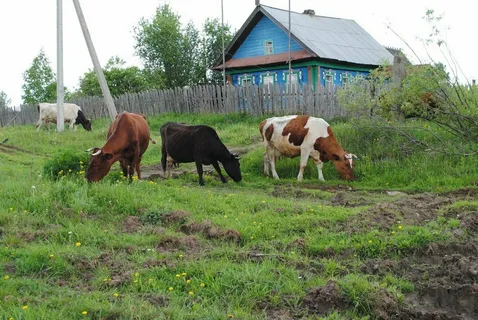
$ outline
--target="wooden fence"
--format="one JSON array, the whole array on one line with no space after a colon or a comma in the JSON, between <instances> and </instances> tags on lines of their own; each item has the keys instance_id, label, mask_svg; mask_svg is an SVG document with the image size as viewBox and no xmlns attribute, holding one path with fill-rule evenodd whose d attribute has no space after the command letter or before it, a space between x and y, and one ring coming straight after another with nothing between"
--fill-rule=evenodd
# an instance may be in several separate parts
<instances>
[{"instance_id":1,"label":"wooden fence","mask_svg":"<svg viewBox=\"0 0 478 320\"><path fill-rule=\"evenodd\" d=\"M151 115L158 115L171 112L178 113L247 113L258 116L270 115L304 114L329 119L339 116L345 116L345 111L339 106L337 96L337 87L326 90L320 86L314 87L306 85L298 86L293 86L290 94L288 86L276 84L278 85L245 86L245 87L210 85L162 90L154 90L132 94L125 94L113 99L118 113L126 111ZM21 111L13 111L12 109L0 110L0 126L33 124L38 121L39 115L36 106L21 106ZM80 106L88 118L95 119L108 116L108 111L103 99L99 97L89 97L71 101Z\"/></svg>"}]
</instances>

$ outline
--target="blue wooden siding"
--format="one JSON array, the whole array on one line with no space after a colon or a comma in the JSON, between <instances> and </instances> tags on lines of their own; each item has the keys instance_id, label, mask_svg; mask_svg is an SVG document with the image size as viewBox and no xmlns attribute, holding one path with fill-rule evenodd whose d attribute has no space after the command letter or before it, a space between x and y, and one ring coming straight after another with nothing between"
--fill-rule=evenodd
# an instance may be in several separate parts
<instances>
[{"instance_id":1,"label":"blue wooden siding","mask_svg":"<svg viewBox=\"0 0 478 320\"><path fill-rule=\"evenodd\" d=\"M266 70L261 70L256 72L248 73L242 73L232 74L232 81L233 85L242 85L239 81L242 77L247 76L253 76L253 84L257 85L261 85L261 76L266 74ZM288 73L288 68L286 67L281 70L273 70L268 73L271 75L277 75L277 79L276 83L286 83L286 77ZM299 81L300 84L307 83L309 82L308 75L308 71L307 67L301 67L299 68L293 68L292 71L295 72L300 72L300 76Z\"/></svg>"},{"instance_id":2,"label":"blue wooden siding","mask_svg":"<svg viewBox=\"0 0 478 320\"><path fill-rule=\"evenodd\" d=\"M286 33L268 18L264 16L253 29L241 45L233 56L233 59L260 56L264 55L264 40L272 40L273 44L274 54L280 54L278 53L288 52L288 34ZM291 51L298 51L303 49L297 42L291 39Z\"/></svg>"},{"instance_id":3,"label":"blue wooden siding","mask_svg":"<svg viewBox=\"0 0 478 320\"><path fill-rule=\"evenodd\" d=\"M333 81L334 85L341 86L342 84L342 79L345 75L349 77L349 81L353 82L353 79L358 76L362 76L363 78L367 77L369 73L367 72L356 71L352 71L344 69L336 69L330 68L320 67L320 76L319 74L320 84L325 87L325 78L326 74L331 74L333 78Z\"/></svg>"}]
</instances>

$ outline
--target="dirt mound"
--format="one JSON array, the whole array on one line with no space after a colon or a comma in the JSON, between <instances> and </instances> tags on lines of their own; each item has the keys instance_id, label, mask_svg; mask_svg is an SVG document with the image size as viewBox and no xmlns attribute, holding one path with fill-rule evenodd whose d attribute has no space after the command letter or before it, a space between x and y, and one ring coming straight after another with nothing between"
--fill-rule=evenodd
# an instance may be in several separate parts
<instances>
[{"instance_id":1,"label":"dirt mound","mask_svg":"<svg viewBox=\"0 0 478 320\"><path fill-rule=\"evenodd\" d=\"M163 307L167 305L169 301L168 297L151 293L146 293L142 295L141 294L141 298L147 301L151 304L158 307Z\"/></svg>"},{"instance_id":2,"label":"dirt mound","mask_svg":"<svg viewBox=\"0 0 478 320\"><path fill-rule=\"evenodd\" d=\"M123 222L123 228L124 232L129 233L135 233L141 230L142 226L142 221L141 223L140 217L136 216L128 216Z\"/></svg>"},{"instance_id":3,"label":"dirt mound","mask_svg":"<svg viewBox=\"0 0 478 320\"><path fill-rule=\"evenodd\" d=\"M180 250L189 252L196 251L200 249L200 241L195 237L190 235L182 237L166 237L162 239L158 245L157 249L160 251L175 251Z\"/></svg>"},{"instance_id":4,"label":"dirt mound","mask_svg":"<svg viewBox=\"0 0 478 320\"><path fill-rule=\"evenodd\" d=\"M180 226L179 230L185 234L203 234L205 238L212 239L219 239L227 241L231 241L237 243L240 241L241 237L240 233L238 231L230 229L226 230L221 229L212 225L210 221L206 221L202 223L196 223L194 222Z\"/></svg>"},{"instance_id":5,"label":"dirt mound","mask_svg":"<svg viewBox=\"0 0 478 320\"><path fill-rule=\"evenodd\" d=\"M168 213L163 216L162 221L165 226L168 226L172 224L179 223L185 223L187 220L191 215L191 213L184 211L174 211L169 213Z\"/></svg>"},{"instance_id":6,"label":"dirt mound","mask_svg":"<svg viewBox=\"0 0 478 320\"><path fill-rule=\"evenodd\" d=\"M373 204L373 202L360 195L357 195L353 193L347 192L337 192L330 200L331 204L335 206L354 207L361 206L365 206Z\"/></svg>"},{"instance_id":7,"label":"dirt mound","mask_svg":"<svg viewBox=\"0 0 478 320\"><path fill-rule=\"evenodd\" d=\"M329 279L329 282L324 286L310 289L307 294L303 299L301 304L305 308L312 314L322 315L326 315L330 313L335 310L341 311L353 307L349 301L345 296L337 283Z\"/></svg>"},{"instance_id":8,"label":"dirt mound","mask_svg":"<svg viewBox=\"0 0 478 320\"><path fill-rule=\"evenodd\" d=\"M429 193L424 193L402 198L392 202L385 202L379 203L373 207L347 220L343 225L343 230L350 232L362 232L374 228L378 228L382 230L387 230L399 224L414 225L424 225L432 220L436 219L439 209L453 202L450 198L437 196Z\"/></svg>"}]
</instances>

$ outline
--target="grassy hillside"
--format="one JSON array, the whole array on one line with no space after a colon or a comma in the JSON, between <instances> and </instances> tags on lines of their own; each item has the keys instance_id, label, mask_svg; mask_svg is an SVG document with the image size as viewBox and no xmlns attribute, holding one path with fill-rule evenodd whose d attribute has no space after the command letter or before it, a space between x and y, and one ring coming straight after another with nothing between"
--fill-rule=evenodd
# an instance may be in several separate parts
<instances>
[{"instance_id":1,"label":"grassy hillside","mask_svg":"<svg viewBox=\"0 0 478 320\"><path fill-rule=\"evenodd\" d=\"M331 163L324 166L325 183L318 181L315 166L309 163L303 184L296 182L299 159L281 159L277 166L280 182L262 176L262 148L257 127L261 119L239 115L169 115L147 119L158 144L150 146L143 159L143 171L156 170L161 155L159 129L166 120L214 126L225 145L245 151L241 163L244 179L241 183L221 184L214 174L206 175L206 187L198 187L197 174L187 172L174 179L135 180L130 184L120 177L118 165L101 183L87 185L82 174L89 155L82 150L104 144L108 120L95 121L92 133L79 128L77 132L35 131L34 127L0 128L0 141L10 138L0 149L0 309L0 319L315 319L381 318L397 312L413 317L418 311L411 306L411 301L429 298L423 294L432 286L437 289L461 284L450 294L448 308L425 306L422 311L431 314L439 312L473 314L461 301L475 295L463 290L478 280L470 268L478 265L471 253L476 246L478 159L474 157L448 156L413 149L406 140L398 136L383 135L376 129L359 130L343 123L333 123L335 134L342 146L360 157L356 164L357 182L341 181ZM82 162L69 173L67 167L57 180L50 179L44 165L66 153L78 155ZM441 260L445 253L462 255L454 260ZM195 166L181 165L187 171ZM450 272L460 270L461 277ZM391 189L402 193L387 194Z\"/></svg>"}]
</instances>

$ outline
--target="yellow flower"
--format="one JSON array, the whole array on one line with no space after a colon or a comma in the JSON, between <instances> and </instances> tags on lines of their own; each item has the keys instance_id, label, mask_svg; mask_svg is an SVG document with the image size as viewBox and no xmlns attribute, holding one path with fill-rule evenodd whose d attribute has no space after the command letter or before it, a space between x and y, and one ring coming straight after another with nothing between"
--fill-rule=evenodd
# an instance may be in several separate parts
<instances>
[{"instance_id":1,"label":"yellow flower","mask_svg":"<svg viewBox=\"0 0 478 320\"><path fill-rule=\"evenodd\" d=\"M76 242L75 245L76 247L80 247L81 246L81 242Z\"/></svg>"},{"instance_id":2,"label":"yellow flower","mask_svg":"<svg viewBox=\"0 0 478 320\"><path fill-rule=\"evenodd\" d=\"M401 226L400 224L398 227L399 230L402 230L403 228L402 224Z\"/></svg>"},{"instance_id":3,"label":"yellow flower","mask_svg":"<svg viewBox=\"0 0 478 320\"><path fill-rule=\"evenodd\" d=\"M68 172L72 172L72 169L69 169Z\"/></svg>"},{"instance_id":4,"label":"yellow flower","mask_svg":"<svg viewBox=\"0 0 478 320\"><path fill-rule=\"evenodd\" d=\"M193 291L189 291L189 295L194 295L194 292Z\"/></svg>"},{"instance_id":5,"label":"yellow flower","mask_svg":"<svg viewBox=\"0 0 478 320\"><path fill-rule=\"evenodd\" d=\"M185 282L188 284L192 281L189 279Z\"/></svg>"},{"instance_id":6,"label":"yellow flower","mask_svg":"<svg viewBox=\"0 0 478 320\"><path fill-rule=\"evenodd\" d=\"M25 210L22 212L26 213L29 211Z\"/></svg>"},{"instance_id":7,"label":"yellow flower","mask_svg":"<svg viewBox=\"0 0 478 320\"><path fill-rule=\"evenodd\" d=\"M151 185L155 183L153 181L149 181L149 185L150 183Z\"/></svg>"},{"instance_id":8,"label":"yellow flower","mask_svg":"<svg viewBox=\"0 0 478 320\"><path fill-rule=\"evenodd\" d=\"M252 236L249 238L252 240L255 238Z\"/></svg>"},{"instance_id":9,"label":"yellow flower","mask_svg":"<svg viewBox=\"0 0 478 320\"><path fill-rule=\"evenodd\" d=\"M181 275L184 277L188 276L187 275L187 273L183 272Z\"/></svg>"},{"instance_id":10,"label":"yellow flower","mask_svg":"<svg viewBox=\"0 0 478 320\"><path fill-rule=\"evenodd\" d=\"M371 244L372 242L372 240L369 240L368 243Z\"/></svg>"},{"instance_id":11,"label":"yellow flower","mask_svg":"<svg viewBox=\"0 0 478 320\"><path fill-rule=\"evenodd\" d=\"M173 287L169 287L169 291L173 291L175 289Z\"/></svg>"},{"instance_id":12,"label":"yellow flower","mask_svg":"<svg viewBox=\"0 0 478 320\"><path fill-rule=\"evenodd\" d=\"M392 234L393 235L397 232L393 231L391 232Z\"/></svg>"},{"instance_id":13,"label":"yellow flower","mask_svg":"<svg viewBox=\"0 0 478 320\"><path fill-rule=\"evenodd\" d=\"M80 171L79 174L84 174L86 172L84 171Z\"/></svg>"},{"instance_id":14,"label":"yellow flower","mask_svg":"<svg viewBox=\"0 0 478 320\"><path fill-rule=\"evenodd\" d=\"M179 258L183 258L185 256L183 254L179 254Z\"/></svg>"},{"instance_id":15,"label":"yellow flower","mask_svg":"<svg viewBox=\"0 0 478 320\"><path fill-rule=\"evenodd\" d=\"M14 320L14 318L12 317L10 317L9 320Z\"/></svg>"},{"instance_id":16,"label":"yellow flower","mask_svg":"<svg viewBox=\"0 0 478 320\"><path fill-rule=\"evenodd\" d=\"M80 164L83 164L83 161L79 161Z\"/></svg>"},{"instance_id":17,"label":"yellow flower","mask_svg":"<svg viewBox=\"0 0 478 320\"><path fill-rule=\"evenodd\" d=\"M10 211L13 211L13 208L11 206Z\"/></svg>"},{"instance_id":18,"label":"yellow flower","mask_svg":"<svg viewBox=\"0 0 478 320\"><path fill-rule=\"evenodd\" d=\"M120 295L118 293L114 293L113 295L114 297L118 297Z\"/></svg>"},{"instance_id":19,"label":"yellow flower","mask_svg":"<svg viewBox=\"0 0 478 320\"><path fill-rule=\"evenodd\" d=\"M232 314L227 314L227 317L230 318L234 318L234 315Z\"/></svg>"},{"instance_id":20,"label":"yellow flower","mask_svg":"<svg viewBox=\"0 0 478 320\"><path fill-rule=\"evenodd\" d=\"M294 255L296 253L293 251L291 251L291 254Z\"/></svg>"},{"instance_id":21,"label":"yellow flower","mask_svg":"<svg viewBox=\"0 0 478 320\"><path fill-rule=\"evenodd\" d=\"M4 275L4 280L9 280L10 277L7 275L5 277Z\"/></svg>"},{"instance_id":22,"label":"yellow flower","mask_svg":"<svg viewBox=\"0 0 478 320\"><path fill-rule=\"evenodd\" d=\"M82 315L86 315L85 316L89 313L87 311L84 311L83 310Z\"/></svg>"},{"instance_id":23,"label":"yellow flower","mask_svg":"<svg viewBox=\"0 0 478 320\"><path fill-rule=\"evenodd\" d=\"M262 203L266 203L265 199L264 201L263 199Z\"/></svg>"},{"instance_id":24,"label":"yellow flower","mask_svg":"<svg viewBox=\"0 0 478 320\"><path fill-rule=\"evenodd\" d=\"M54 257L53 253L52 255L51 253L49 256L50 259Z\"/></svg>"},{"instance_id":25,"label":"yellow flower","mask_svg":"<svg viewBox=\"0 0 478 320\"><path fill-rule=\"evenodd\" d=\"M205 287L205 283L201 283L200 286L201 287Z\"/></svg>"},{"instance_id":26,"label":"yellow flower","mask_svg":"<svg viewBox=\"0 0 478 320\"><path fill-rule=\"evenodd\" d=\"M28 308L27 304L26 306L25 304L22 308L23 310L27 310Z\"/></svg>"},{"instance_id":27,"label":"yellow flower","mask_svg":"<svg viewBox=\"0 0 478 320\"><path fill-rule=\"evenodd\" d=\"M135 277L139 277L139 273L137 271L135 274Z\"/></svg>"},{"instance_id":28,"label":"yellow flower","mask_svg":"<svg viewBox=\"0 0 478 320\"><path fill-rule=\"evenodd\" d=\"M180 274L176 274L176 278L180 278L182 276Z\"/></svg>"}]
</instances>

